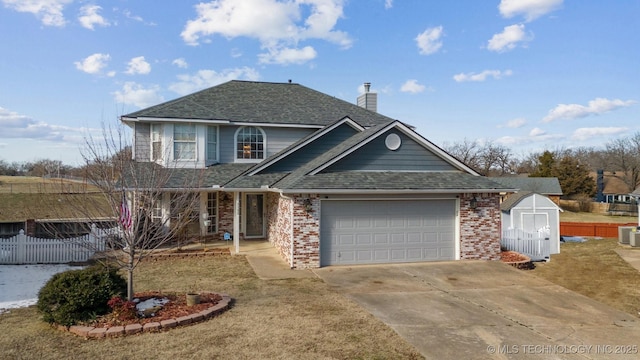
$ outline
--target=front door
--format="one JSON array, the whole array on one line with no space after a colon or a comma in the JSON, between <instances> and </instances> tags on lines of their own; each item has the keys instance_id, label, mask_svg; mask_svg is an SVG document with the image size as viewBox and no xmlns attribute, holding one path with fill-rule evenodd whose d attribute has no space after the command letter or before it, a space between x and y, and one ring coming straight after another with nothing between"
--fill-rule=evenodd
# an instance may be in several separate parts
<instances>
[{"instance_id":1,"label":"front door","mask_svg":"<svg viewBox=\"0 0 640 360\"><path fill-rule=\"evenodd\" d=\"M262 238L265 236L264 201L264 194L254 194L250 193L246 194L245 201L246 206L245 207L245 238Z\"/></svg>"}]
</instances>

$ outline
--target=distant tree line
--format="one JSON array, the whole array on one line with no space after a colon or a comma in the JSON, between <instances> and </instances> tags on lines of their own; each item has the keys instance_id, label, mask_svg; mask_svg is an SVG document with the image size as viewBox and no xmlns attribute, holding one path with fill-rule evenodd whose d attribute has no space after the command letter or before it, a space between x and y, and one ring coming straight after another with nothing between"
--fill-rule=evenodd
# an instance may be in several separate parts
<instances>
[{"instance_id":1,"label":"distant tree line","mask_svg":"<svg viewBox=\"0 0 640 360\"><path fill-rule=\"evenodd\" d=\"M0 158L0 175L11 176L24 176L47 177L69 177L86 178L88 173L96 164L85 164L81 166L73 166L66 164L59 160L43 159L25 162L9 162ZM113 157L119 158L121 157L131 159L131 147L126 147Z\"/></svg>"},{"instance_id":2,"label":"distant tree line","mask_svg":"<svg viewBox=\"0 0 640 360\"><path fill-rule=\"evenodd\" d=\"M525 174L532 177L558 177L565 198L592 197L596 190L596 182L590 173L602 170L609 172L622 181L626 186L629 193L640 186L640 131L630 136L611 140L603 148L587 147L580 147L572 149L559 148L530 153L523 156L516 156L508 147L490 142L480 142L466 139L462 141L443 145L444 150L465 163L479 173L486 176L515 176Z\"/></svg>"}]
</instances>

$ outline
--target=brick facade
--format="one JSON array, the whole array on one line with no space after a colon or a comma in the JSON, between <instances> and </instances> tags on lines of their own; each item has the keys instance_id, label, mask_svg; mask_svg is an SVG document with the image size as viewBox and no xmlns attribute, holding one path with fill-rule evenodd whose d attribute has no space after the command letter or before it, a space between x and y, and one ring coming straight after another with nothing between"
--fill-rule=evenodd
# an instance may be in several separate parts
<instances>
[{"instance_id":1,"label":"brick facade","mask_svg":"<svg viewBox=\"0 0 640 360\"><path fill-rule=\"evenodd\" d=\"M320 237L319 200L318 195L298 194L294 196L293 213L293 261L292 268L300 269L320 267Z\"/></svg>"},{"instance_id":2,"label":"brick facade","mask_svg":"<svg viewBox=\"0 0 640 360\"><path fill-rule=\"evenodd\" d=\"M460 259L489 260L499 260L501 250L500 245L501 229L500 206L500 198L499 194L476 194L477 206L474 210L469 207L470 200L474 197L470 194L463 194L460 198Z\"/></svg>"},{"instance_id":3,"label":"brick facade","mask_svg":"<svg viewBox=\"0 0 640 360\"><path fill-rule=\"evenodd\" d=\"M276 249L285 262L293 269L319 268L320 264L320 218L319 199L316 194L296 194L288 196L284 196L277 193L266 193L267 206L266 215L267 227L266 231L267 239ZM500 260L500 244L501 224L498 194L476 194L477 206L474 210L468 205L473 196L469 194L460 194L460 259L475 260ZM233 197L230 193L226 200L222 195L219 202L219 228L221 233L225 231L233 231Z\"/></svg>"},{"instance_id":4,"label":"brick facade","mask_svg":"<svg viewBox=\"0 0 640 360\"><path fill-rule=\"evenodd\" d=\"M281 195L276 193L267 193L267 236L268 240L277 250L285 262L291 267L293 267L292 260L292 217L293 199Z\"/></svg>"}]
</instances>

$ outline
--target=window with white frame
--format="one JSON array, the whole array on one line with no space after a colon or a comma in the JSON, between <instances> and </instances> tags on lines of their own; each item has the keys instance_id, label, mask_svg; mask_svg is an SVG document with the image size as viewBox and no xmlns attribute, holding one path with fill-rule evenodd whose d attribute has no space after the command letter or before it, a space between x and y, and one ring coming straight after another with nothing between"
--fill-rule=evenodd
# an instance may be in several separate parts
<instances>
[{"instance_id":1,"label":"window with white frame","mask_svg":"<svg viewBox=\"0 0 640 360\"><path fill-rule=\"evenodd\" d=\"M237 131L236 138L236 159L243 159L251 160L256 159L264 159L265 155L264 153L265 149L265 137L263 132L260 128L254 127L242 127Z\"/></svg>"},{"instance_id":2,"label":"window with white frame","mask_svg":"<svg viewBox=\"0 0 640 360\"><path fill-rule=\"evenodd\" d=\"M218 142L218 126L207 126L207 135L206 154L206 158L208 163L218 162L217 146Z\"/></svg>"},{"instance_id":3,"label":"window with white frame","mask_svg":"<svg viewBox=\"0 0 640 360\"><path fill-rule=\"evenodd\" d=\"M196 126L193 124L174 124L174 136L173 140L174 144L174 160L192 160L196 159Z\"/></svg>"},{"instance_id":4,"label":"window with white frame","mask_svg":"<svg viewBox=\"0 0 640 360\"><path fill-rule=\"evenodd\" d=\"M207 233L211 234L217 232L217 207L218 200L217 202L218 192L213 192L208 194L207 199L207 204L208 220L210 221L207 227Z\"/></svg>"},{"instance_id":5,"label":"window with white frame","mask_svg":"<svg viewBox=\"0 0 640 360\"><path fill-rule=\"evenodd\" d=\"M162 159L162 136L163 128L162 124L151 124L151 160L155 161Z\"/></svg>"}]
</instances>

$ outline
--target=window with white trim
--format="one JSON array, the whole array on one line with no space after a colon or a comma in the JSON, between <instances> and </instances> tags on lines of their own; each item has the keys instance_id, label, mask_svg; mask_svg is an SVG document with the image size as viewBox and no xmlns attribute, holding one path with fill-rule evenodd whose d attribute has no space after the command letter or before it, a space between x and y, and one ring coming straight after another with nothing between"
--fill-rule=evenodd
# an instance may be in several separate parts
<instances>
[{"instance_id":1,"label":"window with white trim","mask_svg":"<svg viewBox=\"0 0 640 360\"><path fill-rule=\"evenodd\" d=\"M244 159L248 160L259 159L265 159L265 138L264 133L260 128L247 126L248 127L241 127L236 134L236 159Z\"/></svg>"},{"instance_id":2,"label":"window with white trim","mask_svg":"<svg viewBox=\"0 0 640 360\"><path fill-rule=\"evenodd\" d=\"M217 232L217 216L218 192L210 192L207 196L207 204L208 220L210 221L207 227L207 233L211 234Z\"/></svg>"},{"instance_id":3,"label":"window with white trim","mask_svg":"<svg viewBox=\"0 0 640 360\"><path fill-rule=\"evenodd\" d=\"M218 142L218 126L207 126L207 135L206 154L206 158L208 163L218 162L217 146Z\"/></svg>"},{"instance_id":4,"label":"window with white trim","mask_svg":"<svg viewBox=\"0 0 640 360\"><path fill-rule=\"evenodd\" d=\"M174 136L173 140L174 144L174 160L196 160L196 126L193 124L174 124Z\"/></svg>"},{"instance_id":5,"label":"window with white trim","mask_svg":"<svg viewBox=\"0 0 640 360\"><path fill-rule=\"evenodd\" d=\"M162 159L162 136L163 128L162 124L151 124L151 160L155 161Z\"/></svg>"}]
</instances>

